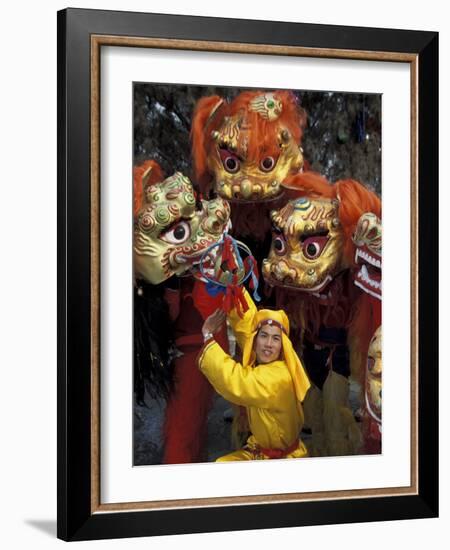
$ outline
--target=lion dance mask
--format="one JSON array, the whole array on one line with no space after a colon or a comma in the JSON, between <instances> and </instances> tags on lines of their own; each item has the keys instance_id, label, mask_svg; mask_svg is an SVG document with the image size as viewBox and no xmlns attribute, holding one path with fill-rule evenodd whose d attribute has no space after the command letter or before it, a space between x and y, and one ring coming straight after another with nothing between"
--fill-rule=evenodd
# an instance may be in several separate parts
<instances>
[{"instance_id":1,"label":"lion dance mask","mask_svg":"<svg viewBox=\"0 0 450 550\"><path fill-rule=\"evenodd\" d=\"M298 172L302 168L303 158L300 143L306 115L298 108L295 98L292 93L284 91L270 93L256 92L244 92L228 104L218 96L203 98L198 102L193 120L192 131L193 153L197 179L205 193L212 187L220 197L233 201L266 201L278 196L282 191L281 182L290 174Z\"/></svg>"},{"instance_id":2,"label":"lion dance mask","mask_svg":"<svg viewBox=\"0 0 450 550\"><path fill-rule=\"evenodd\" d=\"M381 299L381 272L382 242L381 221L373 212L367 212L362 215L358 221L355 232L353 236L353 241L356 247L355 254L355 262L359 268L355 277L355 285L359 287L365 292L375 298Z\"/></svg>"},{"instance_id":3,"label":"lion dance mask","mask_svg":"<svg viewBox=\"0 0 450 550\"><path fill-rule=\"evenodd\" d=\"M365 389L364 402L362 407L362 425L365 453L376 454L381 452L381 406L382 345L381 315L382 301L382 231L381 220L373 213L369 212L362 215L358 221L352 240L355 246L355 262L357 266L355 271L354 284L361 289L364 293L360 300L361 304L354 321L356 327L364 326L367 321L367 311L371 312L372 323L368 327L378 327L374 333L369 345L367 353L367 365L362 378L362 385ZM370 334L365 332L365 342Z\"/></svg>"},{"instance_id":4,"label":"lion dance mask","mask_svg":"<svg viewBox=\"0 0 450 550\"><path fill-rule=\"evenodd\" d=\"M253 92L242 92L230 104L218 96L205 97L198 102L194 114L191 132L192 150L196 180L205 196L212 192L232 203L233 234L239 238L246 237L262 241L271 229L268 220L269 210L274 207L274 202L283 195L284 190L281 184L290 175L300 172L303 168L303 154L301 142L306 115L291 92L285 91L265 92L261 91Z\"/></svg>"},{"instance_id":5,"label":"lion dance mask","mask_svg":"<svg viewBox=\"0 0 450 550\"><path fill-rule=\"evenodd\" d=\"M151 160L137 169L142 172L143 189L140 196L141 200L135 206L134 241L134 261L135 277L143 279L152 284L158 284L174 275L179 275L190 269L199 259L204 250L221 238L229 222L230 210L228 203L220 198L208 201L196 201L191 181L180 173L176 173L172 176L159 182L151 182L160 179L160 173Z\"/></svg>"},{"instance_id":6,"label":"lion dance mask","mask_svg":"<svg viewBox=\"0 0 450 550\"><path fill-rule=\"evenodd\" d=\"M297 193L297 198L291 200L282 208L271 213L273 227L272 244L268 258L263 261L263 274L267 284L276 288L277 307L285 309L301 333L300 344L303 348L305 364L315 383L304 406L315 436L313 454L351 454L358 451L361 445L361 435L351 412L348 399L348 376L351 372L359 383L363 383L369 341L379 323L379 317L365 297L369 295L361 288L359 271L367 279L367 268L361 262L372 262L374 269L381 266L381 245L377 248L376 228L359 222L363 214L370 213L378 219L382 213L379 197L354 180L342 180L333 185L317 174L307 172L287 179L284 185ZM309 369L314 362L322 366L315 374ZM374 290L376 286L374 274L373 279L367 286Z\"/></svg>"},{"instance_id":7,"label":"lion dance mask","mask_svg":"<svg viewBox=\"0 0 450 550\"><path fill-rule=\"evenodd\" d=\"M333 199L311 198L304 197L289 202L282 210L272 212L273 232L273 238L271 254L263 263L263 273L266 280L269 284L316 294L320 294L342 269L344 264L342 252L344 237L338 215L338 201Z\"/></svg>"},{"instance_id":8,"label":"lion dance mask","mask_svg":"<svg viewBox=\"0 0 450 550\"><path fill-rule=\"evenodd\" d=\"M219 300L206 293L204 282L190 275L198 274L198 263L207 248L219 241L229 226L230 207L221 197L208 201L197 198L190 180L178 172L165 180L157 163L148 161L134 169L134 230L133 249L135 282L134 305L134 373L137 404L144 404L145 389L152 398L166 398L166 404L163 430L164 436L163 463L187 463L205 460L207 417L213 394L212 387L196 366L196 357L203 343L201 331L203 320L220 306ZM226 350L226 330L217 335Z\"/></svg>"}]
</instances>

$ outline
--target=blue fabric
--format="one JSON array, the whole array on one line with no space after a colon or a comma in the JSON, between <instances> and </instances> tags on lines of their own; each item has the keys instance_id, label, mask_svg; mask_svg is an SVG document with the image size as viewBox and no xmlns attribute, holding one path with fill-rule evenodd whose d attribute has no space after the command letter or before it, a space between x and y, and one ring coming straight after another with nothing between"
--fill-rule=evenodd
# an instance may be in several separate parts
<instances>
[{"instance_id":1,"label":"blue fabric","mask_svg":"<svg viewBox=\"0 0 450 550\"><path fill-rule=\"evenodd\" d=\"M225 294L226 290L226 288L222 286L220 286L212 282L207 282L206 287L207 292L210 296L215 297L219 295L221 293Z\"/></svg>"}]
</instances>

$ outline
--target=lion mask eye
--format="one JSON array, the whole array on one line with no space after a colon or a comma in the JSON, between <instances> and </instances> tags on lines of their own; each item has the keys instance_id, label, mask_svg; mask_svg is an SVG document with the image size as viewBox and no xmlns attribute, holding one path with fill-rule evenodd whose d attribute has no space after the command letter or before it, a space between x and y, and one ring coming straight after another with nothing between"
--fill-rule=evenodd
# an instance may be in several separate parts
<instances>
[{"instance_id":1,"label":"lion mask eye","mask_svg":"<svg viewBox=\"0 0 450 550\"><path fill-rule=\"evenodd\" d=\"M191 234L191 229L188 221L182 220L161 233L159 237L162 240L171 244L181 244L188 240Z\"/></svg>"},{"instance_id":2,"label":"lion mask eye","mask_svg":"<svg viewBox=\"0 0 450 550\"><path fill-rule=\"evenodd\" d=\"M322 253L329 239L329 236L312 236L305 239L302 244L302 248L303 254L307 259L312 260L317 259Z\"/></svg>"},{"instance_id":3,"label":"lion mask eye","mask_svg":"<svg viewBox=\"0 0 450 550\"><path fill-rule=\"evenodd\" d=\"M220 149L220 156L224 167L226 171L233 174L237 173L240 169L240 161L238 157L226 149Z\"/></svg>"},{"instance_id":4,"label":"lion mask eye","mask_svg":"<svg viewBox=\"0 0 450 550\"><path fill-rule=\"evenodd\" d=\"M273 170L275 166L277 161L274 157L270 156L267 156L262 159L260 163L260 169L265 172L269 172Z\"/></svg>"},{"instance_id":5,"label":"lion mask eye","mask_svg":"<svg viewBox=\"0 0 450 550\"><path fill-rule=\"evenodd\" d=\"M273 229L272 242L273 248L276 254L279 255L284 255L286 252L286 242L282 232L278 228L274 227Z\"/></svg>"}]
</instances>

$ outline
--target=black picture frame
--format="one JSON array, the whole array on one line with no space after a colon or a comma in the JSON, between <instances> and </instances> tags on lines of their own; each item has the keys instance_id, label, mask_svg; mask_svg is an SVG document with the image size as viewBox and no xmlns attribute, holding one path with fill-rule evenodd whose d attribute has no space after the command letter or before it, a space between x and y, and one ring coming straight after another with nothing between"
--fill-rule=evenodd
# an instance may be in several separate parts
<instances>
[{"instance_id":1,"label":"black picture frame","mask_svg":"<svg viewBox=\"0 0 450 550\"><path fill-rule=\"evenodd\" d=\"M58 13L58 537L65 540L80 540L267 528L436 517L438 513L438 142L438 33L430 32L320 25L77 9L66 9ZM320 499L311 501L143 510L97 511L91 490L98 481L92 459L92 407L93 381L91 369L92 358L98 351L92 337L92 264L96 261L92 243L92 216L99 215L92 207L92 106L92 70L93 36L117 37L127 44L127 37L163 39L169 41L195 41L200 49L209 50L207 43L214 42L242 45L264 45L326 51L325 56L378 59L393 53L400 59L403 55L414 64L417 90L416 121L418 140L412 155L417 167L417 274L418 280L415 324L418 333L417 424L417 494L360 498Z\"/></svg>"}]
</instances>

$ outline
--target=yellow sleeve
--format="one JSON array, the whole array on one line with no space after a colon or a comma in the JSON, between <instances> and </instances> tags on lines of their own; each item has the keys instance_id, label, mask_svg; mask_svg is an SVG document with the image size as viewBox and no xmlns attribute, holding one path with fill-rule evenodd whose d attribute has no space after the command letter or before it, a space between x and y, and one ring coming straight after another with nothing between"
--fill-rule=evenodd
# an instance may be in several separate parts
<instances>
[{"instance_id":1,"label":"yellow sleeve","mask_svg":"<svg viewBox=\"0 0 450 550\"><path fill-rule=\"evenodd\" d=\"M243 288L244 296L249 308L243 315L242 319L235 308L229 313L228 318L229 322L234 333L238 344L242 351L245 343L252 331L253 318L257 312L257 309L251 297L245 288Z\"/></svg>"},{"instance_id":2,"label":"yellow sleeve","mask_svg":"<svg viewBox=\"0 0 450 550\"><path fill-rule=\"evenodd\" d=\"M199 367L216 391L226 399L231 402L239 405L263 408L276 408L277 401L282 401L285 397L286 388L292 388L292 382L288 373L278 366L265 365L256 368L244 367L223 351L218 343L212 340L204 349L199 359Z\"/></svg>"}]
</instances>

